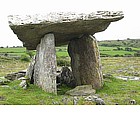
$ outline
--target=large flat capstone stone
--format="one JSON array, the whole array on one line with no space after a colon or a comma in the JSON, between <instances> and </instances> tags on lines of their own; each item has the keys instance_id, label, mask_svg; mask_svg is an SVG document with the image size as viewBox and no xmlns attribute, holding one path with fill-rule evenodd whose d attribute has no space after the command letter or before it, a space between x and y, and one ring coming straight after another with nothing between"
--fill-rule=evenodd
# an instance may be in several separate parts
<instances>
[{"instance_id":1,"label":"large flat capstone stone","mask_svg":"<svg viewBox=\"0 0 140 140\"><path fill-rule=\"evenodd\" d=\"M49 13L45 15L38 15L40 14L34 15L27 15L23 16L17 15L12 15L8 16L9 25L13 31L23 43L23 44L27 49L32 50L36 49L37 45L39 44L41 40L44 36L45 35L49 33L53 33L55 37L55 46L58 46L63 44L67 44L69 41L80 37L84 34L92 35L98 32L104 31L110 24L112 22L118 21L124 17L123 13L120 11L115 12L111 11L96 11L98 12L93 12L89 14L87 14L81 13L81 14L69 12L65 13L61 12L62 13Z\"/></svg>"}]
</instances>

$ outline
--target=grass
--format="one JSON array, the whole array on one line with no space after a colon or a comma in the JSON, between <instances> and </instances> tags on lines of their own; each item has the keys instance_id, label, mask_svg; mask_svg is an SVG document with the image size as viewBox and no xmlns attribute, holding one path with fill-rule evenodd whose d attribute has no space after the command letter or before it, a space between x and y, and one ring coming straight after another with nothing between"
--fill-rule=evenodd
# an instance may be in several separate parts
<instances>
[{"instance_id":1,"label":"grass","mask_svg":"<svg viewBox=\"0 0 140 140\"><path fill-rule=\"evenodd\" d=\"M120 105L130 105L130 100L134 100L133 99L138 103L136 104L140 104L140 82L138 81L126 81L115 79L106 79L105 82L105 84L103 89L98 91L97 93L99 94L101 98L103 98L106 103L106 104L111 105L115 105L116 103Z\"/></svg>"},{"instance_id":2,"label":"grass","mask_svg":"<svg viewBox=\"0 0 140 140\"><path fill-rule=\"evenodd\" d=\"M47 94L43 91L34 85L32 85L27 89L29 90L24 90L20 87L18 86L20 82L21 81L15 81L9 84L9 88L4 88L0 87L1 91L0 89L0 96L5 98L4 99L3 101L0 101L0 104L11 104L9 105L14 104L12 105L16 104L20 105L21 104L30 105L30 104L34 105L37 104L41 104L42 101L45 105L45 100L46 102L48 98L46 97L52 96L51 94L47 93ZM49 102L48 103L49 105Z\"/></svg>"},{"instance_id":3,"label":"grass","mask_svg":"<svg viewBox=\"0 0 140 140\"><path fill-rule=\"evenodd\" d=\"M68 57L69 56L67 52L58 52L56 53L57 57Z\"/></svg>"},{"instance_id":4,"label":"grass","mask_svg":"<svg viewBox=\"0 0 140 140\"><path fill-rule=\"evenodd\" d=\"M130 55L134 56L134 52L135 54L137 50L138 52L140 49L138 48L131 47L132 49L132 51L125 51L125 47L127 46L118 46L124 50L117 50L117 47L113 46L115 47L100 46L99 47L100 51L102 57L102 55L112 56L110 57L117 55L121 56ZM7 54L20 56L26 53L26 48L24 47L20 48L0 48L0 54ZM56 47L56 51L57 57L69 57L67 50L67 46L65 45L66 46ZM35 55L35 52L34 53Z\"/></svg>"},{"instance_id":5,"label":"grass","mask_svg":"<svg viewBox=\"0 0 140 140\"><path fill-rule=\"evenodd\" d=\"M136 100L137 104L140 104L140 82L138 81L125 81L113 78L109 79L105 79L105 83L103 89L97 91L97 95L98 93L100 97L103 98L106 103L106 104L111 105L115 105L116 103L120 105L130 105L130 100Z\"/></svg>"},{"instance_id":6,"label":"grass","mask_svg":"<svg viewBox=\"0 0 140 140\"><path fill-rule=\"evenodd\" d=\"M10 47L12 48L0 48L0 52L3 53L7 53L5 52L10 53L23 53L24 52L25 53L26 52L26 48L25 47L17 48L16 47L14 48Z\"/></svg>"},{"instance_id":7,"label":"grass","mask_svg":"<svg viewBox=\"0 0 140 140\"><path fill-rule=\"evenodd\" d=\"M112 56L112 57L116 55L122 56L129 55L134 55L135 52L121 51L114 51L108 50L110 51L104 51L102 52L101 50L101 54L104 55Z\"/></svg>"},{"instance_id":8,"label":"grass","mask_svg":"<svg viewBox=\"0 0 140 140\"><path fill-rule=\"evenodd\" d=\"M15 105L45 105L58 104L63 105L64 92L65 92L71 88L64 87L66 86L60 87L63 89L59 89L58 95L57 96L51 93L47 93L38 87L34 85L30 85L27 90L25 90L20 87L19 88L20 81L16 80L18 81L11 82L9 85L9 87L0 87L0 104ZM72 100L74 98L67 96L66 97L70 99L69 100L68 104L72 104L73 103ZM61 95L60 93L61 90ZM4 100L1 100L2 99Z\"/></svg>"},{"instance_id":9,"label":"grass","mask_svg":"<svg viewBox=\"0 0 140 140\"><path fill-rule=\"evenodd\" d=\"M20 87L19 86L20 81L14 81L9 84L9 87L0 87L0 104L15 105L51 105L56 104L63 105L65 104L63 100L66 99L68 99L67 105L73 105L73 97L63 94L67 91L71 89L64 86L60 88L57 96L53 94L44 92L43 90L38 87L34 85L31 85L25 90ZM130 100L136 100L137 104L140 104L140 82L138 81L125 81L113 78L106 78L108 79L104 79L104 87L100 90L98 90L96 94L104 100L107 105L113 105L117 104L122 105L128 105L130 104ZM86 101L85 102L84 97L79 97L78 105L85 105L89 104L90 105L94 105L95 103L90 101Z\"/></svg>"},{"instance_id":10,"label":"grass","mask_svg":"<svg viewBox=\"0 0 140 140\"><path fill-rule=\"evenodd\" d=\"M3 76L4 76L9 73L16 72L21 71L19 70L24 70L28 67L29 63L30 62L26 62L18 60L12 59L8 59L0 57L0 77Z\"/></svg>"},{"instance_id":11,"label":"grass","mask_svg":"<svg viewBox=\"0 0 140 140\"><path fill-rule=\"evenodd\" d=\"M115 76L140 76L140 57L103 57L102 59L101 57L102 69L104 74L108 74L107 73L111 74Z\"/></svg>"},{"instance_id":12,"label":"grass","mask_svg":"<svg viewBox=\"0 0 140 140\"><path fill-rule=\"evenodd\" d=\"M3 54L15 55L20 56L24 54L25 54L26 50L26 48L24 47L20 48L0 48L0 54L5 53Z\"/></svg>"}]
</instances>

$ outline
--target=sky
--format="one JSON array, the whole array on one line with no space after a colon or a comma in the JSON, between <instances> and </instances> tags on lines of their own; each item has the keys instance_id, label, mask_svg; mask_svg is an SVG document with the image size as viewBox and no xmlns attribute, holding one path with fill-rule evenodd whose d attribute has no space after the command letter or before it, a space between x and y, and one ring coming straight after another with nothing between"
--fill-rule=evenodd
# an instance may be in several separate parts
<instances>
[{"instance_id":1,"label":"sky","mask_svg":"<svg viewBox=\"0 0 140 140\"><path fill-rule=\"evenodd\" d=\"M139 0L1 0L0 11L0 46L17 46L22 45L22 43L13 32L10 28L8 24L8 21L7 16L10 15L18 15L39 14L43 14L51 12L70 12L68 11L75 12L90 13L96 11L101 11L105 10L110 11L123 11L124 15L124 19L120 20L121 21L111 23L111 24L105 31L98 33L95 34L96 39L98 40L125 39L130 38L134 39L136 38L140 38L140 27L139 29L140 24L139 15L140 13Z\"/></svg>"}]
</instances>

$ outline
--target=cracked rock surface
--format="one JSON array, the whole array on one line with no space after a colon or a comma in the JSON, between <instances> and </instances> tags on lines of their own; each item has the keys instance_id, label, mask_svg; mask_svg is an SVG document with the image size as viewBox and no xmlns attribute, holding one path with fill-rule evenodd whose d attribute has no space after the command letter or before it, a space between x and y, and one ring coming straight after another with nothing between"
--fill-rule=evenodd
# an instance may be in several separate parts
<instances>
[{"instance_id":1,"label":"cracked rock surface","mask_svg":"<svg viewBox=\"0 0 140 140\"><path fill-rule=\"evenodd\" d=\"M112 22L114 22L120 20L124 17L122 12L120 11L112 12L114 11L96 11L98 12L93 12L88 14L82 13L67 12L67 13L62 12L58 13L50 13L43 15L38 14L34 15L23 15L25 16L17 15L9 15L8 17L9 25L10 27L13 31L23 43L23 44L27 49L32 50L36 49L37 45L39 44L41 39L44 35L49 33L53 33L55 37L55 45L58 46L63 44L67 44L72 39L81 37L84 34L92 35L98 32L104 31L110 24Z\"/></svg>"}]
</instances>

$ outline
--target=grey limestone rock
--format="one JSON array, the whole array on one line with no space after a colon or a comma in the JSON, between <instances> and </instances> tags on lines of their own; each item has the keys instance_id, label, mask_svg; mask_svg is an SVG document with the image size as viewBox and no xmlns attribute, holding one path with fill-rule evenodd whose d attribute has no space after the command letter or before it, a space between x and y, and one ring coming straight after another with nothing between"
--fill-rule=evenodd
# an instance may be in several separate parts
<instances>
[{"instance_id":1,"label":"grey limestone rock","mask_svg":"<svg viewBox=\"0 0 140 140\"><path fill-rule=\"evenodd\" d=\"M132 99L131 101L130 99L130 104L133 105L137 104L136 103L136 100Z\"/></svg>"},{"instance_id":2,"label":"grey limestone rock","mask_svg":"<svg viewBox=\"0 0 140 140\"><path fill-rule=\"evenodd\" d=\"M99 89L102 87L103 83L103 79L101 66L100 55L96 39L93 36L89 35L83 35L81 38L73 40L69 43L68 48L68 52L71 58L71 66L74 78L77 86L80 85L92 85L94 89Z\"/></svg>"},{"instance_id":3,"label":"grey limestone rock","mask_svg":"<svg viewBox=\"0 0 140 140\"><path fill-rule=\"evenodd\" d=\"M36 49L37 46L40 42L41 38L45 35L49 33L53 33L55 37L55 42L56 46L58 46L62 44L66 44L71 40L74 38L79 38L81 35L86 34L92 35L98 32L104 31L110 24L112 22L118 21L124 17L123 13L120 11L115 11L117 12L111 11L96 11L98 12L94 12L87 14L83 13L65 12L67 13L62 12L58 13L48 13L44 15L37 14L35 15L23 15L25 16L19 15L9 15L8 18L9 24L14 33L17 34L18 38L22 41L25 47L30 50Z\"/></svg>"},{"instance_id":4,"label":"grey limestone rock","mask_svg":"<svg viewBox=\"0 0 140 140\"><path fill-rule=\"evenodd\" d=\"M27 88L28 85L26 80L22 80L20 84L18 85L24 89L28 89Z\"/></svg>"},{"instance_id":5,"label":"grey limestone rock","mask_svg":"<svg viewBox=\"0 0 140 140\"><path fill-rule=\"evenodd\" d=\"M87 101L91 101L96 103L96 105L105 105L105 104L104 100L95 95L91 95L89 96L88 96L84 99Z\"/></svg>"},{"instance_id":6,"label":"grey limestone rock","mask_svg":"<svg viewBox=\"0 0 140 140\"><path fill-rule=\"evenodd\" d=\"M71 90L66 92L67 95L76 96L86 96L95 94L96 90L94 89L93 89L92 85L80 85L82 86L77 86L77 87Z\"/></svg>"},{"instance_id":7,"label":"grey limestone rock","mask_svg":"<svg viewBox=\"0 0 140 140\"><path fill-rule=\"evenodd\" d=\"M99 98L97 98L96 100L95 98L96 105L105 105L105 103L103 99Z\"/></svg>"},{"instance_id":8,"label":"grey limestone rock","mask_svg":"<svg viewBox=\"0 0 140 140\"><path fill-rule=\"evenodd\" d=\"M91 95L84 98L86 99L84 100L89 101L95 101L98 97L94 95Z\"/></svg>"},{"instance_id":9,"label":"grey limestone rock","mask_svg":"<svg viewBox=\"0 0 140 140\"><path fill-rule=\"evenodd\" d=\"M34 56L31 61L29 65L26 73L26 77L28 77L30 81L31 85L32 84L34 83L34 79L33 76L34 72L35 60L35 56Z\"/></svg>"},{"instance_id":10,"label":"grey limestone rock","mask_svg":"<svg viewBox=\"0 0 140 140\"><path fill-rule=\"evenodd\" d=\"M0 85L7 85L10 81L7 79L3 77L0 77Z\"/></svg>"},{"instance_id":11,"label":"grey limestone rock","mask_svg":"<svg viewBox=\"0 0 140 140\"><path fill-rule=\"evenodd\" d=\"M22 70L22 71L11 73L7 74L5 77L6 79L11 80L13 81L25 76L26 74L26 70Z\"/></svg>"},{"instance_id":12,"label":"grey limestone rock","mask_svg":"<svg viewBox=\"0 0 140 140\"><path fill-rule=\"evenodd\" d=\"M73 105L77 105L78 104L78 100L79 100L77 96L74 96L73 99Z\"/></svg>"},{"instance_id":13,"label":"grey limestone rock","mask_svg":"<svg viewBox=\"0 0 140 140\"><path fill-rule=\"evenodd\" d=\"M56 77L60 79L60 84L64 84L70 87L75 87L75 81L72 71L67 67L62 67L62 70L60 71L62 71L60 75L59 75Z\"/></svg>"},{"instance_id":14,"label":"grey limestone rock","mask_svg":"<svg viewBox=\"0 0 140 140\"><path fill-rule=\"evenodd\" d=\"M35 84L42 88L44 91L52 93L56 93L57 92L56 85L56 66L57 68L56 59L55 48L54 39L54 35L52 34L47 34L41 39L41 43L38 45L37 50L36 58L34 68L34 84Z\"/></svg>"}]
</instances>

